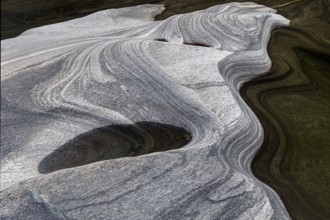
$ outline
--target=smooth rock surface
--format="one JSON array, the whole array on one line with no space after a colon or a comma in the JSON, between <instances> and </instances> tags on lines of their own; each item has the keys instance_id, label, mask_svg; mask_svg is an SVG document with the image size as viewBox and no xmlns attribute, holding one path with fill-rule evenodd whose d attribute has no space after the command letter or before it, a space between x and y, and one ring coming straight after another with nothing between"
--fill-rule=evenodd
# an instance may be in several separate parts
<instances>
[{"instance_id":1,"label":"smooth rock surface","mask_svg":"<svg viewBox=\"0 0 330 220\"><path fill-rule=\"evenodd\" d=\"M214 219L285 219L289 218L278 196L269 188L257 180L250 171L250 163L263 138L263 131L256 117L239 96L238 90L244 82L267 71L271 64L266 50L271 31L275 26L288 25L289 21L276 13L274 9L251 3L231 3L188 14L174 16L163 21L152 21L164 8L159 5L146 5L135 7L102 11L83 18L30 30L18 37L1 42L1 131L1 217L5 219ZM40 164L56 151L77 137L106 126L130 125L137 130L126 140L143 139L144 146L153 146L160 141L141 126L141 122L164 124L169 134L188 131L191 136L190 142L180 149L134 157L126 157L115 159L86 160L93 163L41 172ZM83 159L91 155L80 155Z\"/></svg>"}]
</instances>

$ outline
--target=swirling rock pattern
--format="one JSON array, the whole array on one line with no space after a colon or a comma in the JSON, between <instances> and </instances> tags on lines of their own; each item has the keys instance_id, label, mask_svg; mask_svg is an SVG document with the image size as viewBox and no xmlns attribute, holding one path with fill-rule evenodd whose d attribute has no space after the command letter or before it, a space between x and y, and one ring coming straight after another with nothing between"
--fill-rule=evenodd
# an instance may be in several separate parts
<instances>
[{"instance_id":1,"label":"swirling rock pattern","mask_svg":"<svg viewBox=\"0 0 330 220\"><path fill-rule=\"evenodd\" d=\"M242 100L238 92L242 84L250 79L267 71L272 66L266 49L272 27L289 24L288 20L277 14L275 10L252 3L230 3L187 14L177 15L163 21L152 21L164 8L159 5L147 5L99 12L83 18L30 30L18 37L1 42L2 57L1 94L2 139L1 184L1 214L3 218L24 219L79 219L83 218L142 219L289 219L288 214L276 193L255 178L250 171L250 163L263 138L262 127L253 113ZM127 134L120 129L114 129L114 151L121 155L128 156L131 150L120 151L118 147L137 150L146 146L156 146L161 138L181 137L184 147L169 151L152 153L137 157L126 157L114 159L96 157L101 161L88 160L82 164L76 163L63 167L46 169L43 162L62 149L81 149L69 143L98 129L118 125L130 125L133 130ZM157 125L170 135L153 135L153 131L141 125L142 121ZM56 159L48 160L55 165ZM93 155L88 153L82 157Z\"/></svg>"}]
</instances>

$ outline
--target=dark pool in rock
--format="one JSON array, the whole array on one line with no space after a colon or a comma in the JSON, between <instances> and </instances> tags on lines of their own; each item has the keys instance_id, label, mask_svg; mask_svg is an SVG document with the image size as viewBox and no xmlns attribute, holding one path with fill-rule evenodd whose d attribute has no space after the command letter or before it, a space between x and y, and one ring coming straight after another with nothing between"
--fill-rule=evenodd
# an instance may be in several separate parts
<instances>
[{"instance_id":1,"label":"dark pool in rock","mask_svg":"<svg viewBox=\"0 0 330 220\"><path fill-rule=\"evenodd\" d=\"M282 199L293 219L330 219L330 192L329 187L330 181L330 67L330 1L302 1L280 9L280 13L291 20L290 27L274 30L268 49L273 64L270 73L246 84L240 92L261 121L265 131L265 138L262 146L252 164L252 170L258 178L275 189Z\"/></svg>"},{"instance_id":2,"label":"dark pool in rock","mask_svg":"<svg viewBox=\"0 0 330 220\"><path fill-rule=\"evenodd\" d=\"M278 9L279 13L292 21L290 27L274 30L268 49L273 64L272 68L268 74L244 85L241 91L241 95L257 115L264 128L265 134L265 139L252 164L252 171L261 180L273 188L280 196L293 219L330 219L329 205L330 201L330 143L330 31L330 0L257 0L252 1ZM175 14L184 13L206 8L218 4L232 2L228 0L184 0L180 1L166 0L137 0L133 1L103 0L68 0L53 1L33 0L29 1L17 0L2 0L1 5L1 39L17 36L25 30L35 27L59 22L86 15L103 9L114 8L150 3L156 3L165 4L167 9L156 19L163 19ZM116 137L112 128L106 127L86 133L67 143L44 159L39 166L40 172L47 173L56 170L80 165L102 159L97 156L101 146L92 142L100 139L104 141ZM133 141L118 139L124 143L130 143L125 150L116 152L116 157L139 155L143 152L151 152L157 148L143 148L143 142L134 129L127 128L126 133ZM90 150L95 151L94 157L81 161L73 160L60 165L61 155L68 152L69 146L73 151L80 151L85 145L76 144L85 139L85 144L95 146ZM171 146L174 148L182 146L188 141L184 139ZM123 132L127 127L119 125L119 132ZM185 131L173 129L181 135Z\"/></svg>"},{"instance_id":3,"label":"dark pool in rock","mask_svg":"<svg viewBox=\"0 0 330 220\"><path fill-rule=\"evenodd\" d=\"M188 144L192 138L189 132L182 128L174 126L152 122L140 122L130 125L111 125L95 129L80 135L69 141L47 156L40 162L38 169L40 173L48 173L67 168L75 167L99 161L119 158L131 156L137 156L161 151L165 151L180 148Z\"/></svg>"}]
</instances>

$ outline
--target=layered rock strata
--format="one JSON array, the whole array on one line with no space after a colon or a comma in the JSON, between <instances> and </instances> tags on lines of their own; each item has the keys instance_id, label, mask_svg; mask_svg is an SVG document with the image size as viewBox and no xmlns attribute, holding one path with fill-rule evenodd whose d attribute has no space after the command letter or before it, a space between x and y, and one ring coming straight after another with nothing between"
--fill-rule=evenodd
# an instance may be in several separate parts
<instances>
[{"instance_id":1,"label":"layered rock strata","mask_svg":"<svg viewBox=\"0 0 330 220\"><path fill-rule=\"evenodd\" d=\"M241 98L238 91L244 82L267 71L272 65L267 53L267 45L272 27L288 25L289 21L276 13L273 9L251 3L232 3L212 7L208 9L171 17L163 21L153 21L155 15L159 14L164 8L159 5L146 5L135 7L102 11L83 18L30 30L18 37L1 42L1 118L1 217L11 219L234 219L289 219L288 215L279 198L271 189L257 180L250 171L250 163L263 138L262 128L258 120Z\"/></svg>"}]
</instances>

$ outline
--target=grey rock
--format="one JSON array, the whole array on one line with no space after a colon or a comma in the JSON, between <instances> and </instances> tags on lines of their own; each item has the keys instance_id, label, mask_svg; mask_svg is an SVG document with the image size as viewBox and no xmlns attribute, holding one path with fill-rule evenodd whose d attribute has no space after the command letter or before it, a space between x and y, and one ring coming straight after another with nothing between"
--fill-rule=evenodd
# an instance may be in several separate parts
<instances>
[{"instance_id":1,"label":"grey rock","mask_svg":"<svg viewBox=\"0 0 330 220\"><path fill-rule=\"evenodd\" d=\"M254 177L250 169L250 162L263 141L263 130L257 118L241 98L238 91L242 84L254 77L267 72L271 65L267 52L267 45L272 28L289 24L288 20L277 14L275 10L252 3L230 3L187 14L177 15L163 21L153 21L155 15L160 13L165 8L160 5L150 5L102 11L83 18L29 30L16 38L1 41L1 154L1 171L0 216L4 219L289 219L288 214L277 194ZM111 128L111 142L106 150L118 156L106 157L96 149L69 144L78 137L93 142L94 130L117 125L127 125L132 126L126 131ZM172 133L187 131L191 136L191 141L180 148L162 152L152 148L163 143L168 150ZM164 129L164 135L152 134L152 129ZM141 122L155 123L149 130L142 126ZM141 148L140 144L151 149L138 152Z\"/></svg>"}]
</instances>

